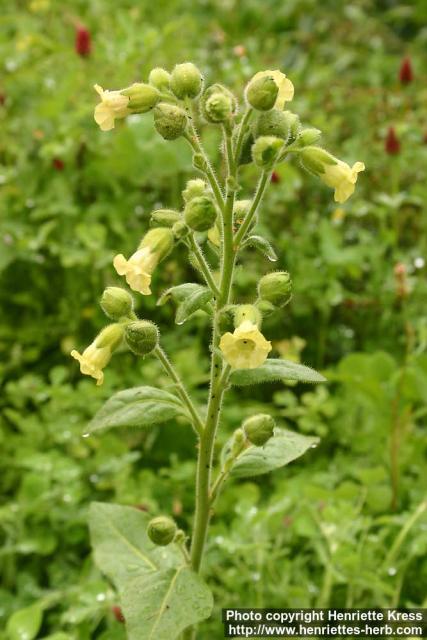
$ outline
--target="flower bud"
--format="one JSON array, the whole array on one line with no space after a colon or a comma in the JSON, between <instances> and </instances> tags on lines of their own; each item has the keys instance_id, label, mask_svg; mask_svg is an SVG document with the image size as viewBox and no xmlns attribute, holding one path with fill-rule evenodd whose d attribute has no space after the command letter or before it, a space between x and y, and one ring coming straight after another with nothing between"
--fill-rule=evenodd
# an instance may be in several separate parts
<instances>
[{"instance_id":1,"label":"flower bud","mask_svg":"<svg viewBox=\"0 0 427 640\"><path fill-rule=\"evenodd\" d=\"M149 75L148 81L150 85L151 85L160 91L164 91L170 89L170 83L171 77L169 72L162 68L158 67L152 70Z\"/></svg>"},{"instance_id":2,"label":"flower bud","mask_svg":"<svg viewBox=\"0 0 427 640\"><path fill-rule=\"evenodd\" d=\"M123 318L129 317L133 311L133 298L125 289L118 287L107 287L104 291L100 301L100 305L105 314L111 319L117 321Z\"/></svg>"},{"instance_id":3,"label":"flower bud","mask_svg":"<svg viewBox=\"0 0 427 640\"><path fill-rule=\"evenodd\" d=\"M257 308L260 312L263 317L266 317L272 314L276 309L276 307L270 302L264 299L261 299L256 302L256 306Z\"/></svg>"},{"instance_id":4,"label":"flower bud","mask_svg":"<svg viewBox=\"0 0 427 640\"><path fill-rule=\"evenodd\" d=\"M278 159L281 151L284 145L283 140L272 136L262 136L257 138L252 148L252 156L253 160L256 165L265 169L271 168Z\"/></svg>"},{"instance_id":5,"label":"flower bud","mask_svg":"<svg viewBox=\"0 0 427 640\"><path fill-rule=\"evenodd\" d=\"M159 516L150 521L147 528L147 534L150 540L155 544L159 546L167 546L173 541L177 532L177 527L175 522L171 518L164 516Z\"/></svg>"},{"instance_id":6,"label":"flower bud","mask_svg":"<svg viewBox=\"0 0 427 640\"><path fill-rule=\"evenodd\" d=\"M288 145L294 142L298 139L301 129L301 124L298 115L290 111L283 111L286 117L289 125L289 137L287 141Z\"/></svg>"},{"instance_id":7,"label":"flower bud","mask_svg":"<svg viewBox=\"0 0 427 640\"><path fill-rule=\"evenodd\" d=\"M242 451L246 448L247 444L246 435L241 427L234 432L230 443L227 449L223 463L223 470L228 471L232 468L235 461Z\"/></svg>"},{"instance_id":8,"label":"flower bud","mask_svg":"<svg viewBox=\"0 0 427 640\"><path fill-rule=\"evenodd\" d=\"M181 219L181 214L177 211L170 209L159 209L151 212L150 225L157 227L165 227L172 228L175 223Z\"/></svg>"},{"instance_id":9,"label":"flower bud","mask_svg":"<svg viewBox=\"0 0 427 640\"><path fill-rule=\"evenodd\" d=\"M159 102L160 96L158 90L154 87L148 84L142 83L134 83L134 84L120 92L123 95L128 97L129 101L127 107L133 113L145 113L151 110Z\"/></svg>"},{"instance_id":10,"label":"flower bud","mask_svg":"<svg viewBox=\"0 0 427 640\"><path fill-rule=\"evenodd\" d=\"M172 230L175 239L178 241L186 237L188 234L190 230L185 221L183 220L179 220L173 225Z\"/></svg>"},{"instance_id":11,"label":"flower bud","mask_svg":"<svg viewBox=\"0 0 427 640\"><path fill-rule=\"evenodd\" d=\"M201 100L201 110L203 115L208 122L215 123L220 123L229 120L235 112L237 108L237 101L233 94L226 88L219 84L214 84L205 91Z\"/></svg>"},{"instance_id":12,"label":"flower bud","mask_svg":"<svg viewBox=\"0 0 427 640\"><path fill-rule=\"evenodd\" d=\"M260 327L262 320L261 314L257 308L254 305L246 304L244 305L236 305L234 312L234 326L237 327L246 321L250 321L254 325Z\"/></svg>"},{"instance_id":13,"label":"flower bud","mask_svg":"<svg viewBox=\"0 0 427 640\"><path fill-rule=\"evenodd\" d=\"M264 275L261 279L258 286L258 294L261 300L266 301L277 307L283 307L291 300L292 282L289 273L284 271L277 271Z\"/></svg>"},{"instance_id":14,"label":"flower bud","mask_svg":"<svg viewBox=\"0 0 427 640\"><path fill-rule=\"evenodd\" d=\"M269 414L258 414L248 418L244 421L242 426L248 440L256 446L262 446L274 435L275 421Z\"/></svg>"},{"instance_id":15,"label":"flower bud","mask_svg":"<svg viewBox=\"0 0 427 640\"><path fill-rule=\"evenodd\" d=\"M196 98L199 94L202 88L203 78L201 73L197 67L192 63L186 63L182 64L176 65L171 74L171 88L173 92L179 99L190 98Z\"/></svg>"},{"instance_id":16,"label":"flower bud","mask_svg":"<svg viewBox=\"0 0 427 640\"><path fill-rule=\"evenodd\" d=\"M260 113L255 124L254 131L256 137L263 136L275 136L284 140L287 141L290 133L290 127L292 123L287 115L291 112L284 112L277 109L272 109L267 112Z\"/></svg>"},{"instance_id":17,"label":"flower bud","mask_svg":"<svg viewBox=\"0 0 427 640\"><path fill-rule=\"evenodd\" d=\"M170 229L164 228L156 228L148 231L143 238L139 246L139 249L146 247L150 248L151 253L155 253L159 262L169 254L173 247L173 235Z\"/></svg>"},{"instance_id":18,"label":"flower bud","mask_svg":"<svg viewBox=\"0 0 427 640\"><path fill-rule=\"evenodd\" d=\"M321 131L315 128L307 128L302 130L298 138L298 142L302 147L315 144L320 140L321 135Z\"/></svg>"},{"instance_id":19,"label":"flower bud","mask_svg":"<svg viewBox=\"0 0 427 640\"><path fill-rule=\"evenodd\" d=\"M246 101L255 109L261 111L267 111L273 108L276 102L278 96L279 88L277 84L271 76L267 75L264 75L257 78L253 78L248 84L245 91Z\"/></svg>"},{"instance_id":20,"label":"flower bud","mask_svg":"<svg viewBox=\"0 0 427 640\"><path fill-rule=\"evenodd\" d=\"M154 109L154 125L158 133L166 140L173 140L183 135L185 131L187 123L187 119L184 110L177 106L161 102Z\"/></svg>"},{"instance_id":21,"label":"flower bud","mask_svg":"<svg viewBox=\"0 0 427 640\"><path fill-rule=\"evenodd\" d=\"M217 213L214 203L208 196L199 196L192 199L186 204L184 211L184 217L185 221L190 228L196 231L207 231L214 223L216 219Z\"/></svg>"},{"instance_id":22,"label":"flower bud","mask_svg":"<svg viewBox=\"0 0 427 640\"><path fill-rule=\"evenodd\" d=\"M125 340L130 350L135 354L141 356L145 356L151 353L158 344L159 338L159 332L157 326L152 322L145 320L138 320L126 324L125 329Z\"/></svg>"},{"instance_id":23,"label":"flower bud","mask_svg":"<svg viewBox=\"0 0 427 640\"><path fill-rule=\"evenodd\" d=\"M205 195L208 190L207 185L202 179L193 179L188 181L185 189L182 193L183 199L187 203L194 198Z\"/></svg>"}]
</instances>

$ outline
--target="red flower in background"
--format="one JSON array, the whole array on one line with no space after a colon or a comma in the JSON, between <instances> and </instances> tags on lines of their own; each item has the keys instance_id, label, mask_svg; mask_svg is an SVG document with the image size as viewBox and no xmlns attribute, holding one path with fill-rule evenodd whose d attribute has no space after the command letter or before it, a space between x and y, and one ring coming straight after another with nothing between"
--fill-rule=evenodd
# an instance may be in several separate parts
<instances>
[{"instance_id":1,"label":"red flower in background","mask_svg":"<svg viewBox=\"0 0 427 640\"><path fill-rule=\"evenodd\" d=\"M401 145L399 140L396 134L394 127L389 127L385 142L385 151L390 155L396 155L400 153Z\"/></svg>"},{"instance_id":2,"label":"red flower in background","mask_svg":"<svg viewBox=\"0 0 427 640\"><path fill-rule=\"evenodd\" d=\"M413 80L413 72L411 60L409 57L406 57L402 60L399 72L399 79L402 85L410 84Z\"/></svg>"},{"instance_id":3,"label":"red flower in background","mask_svg":"<svg viewBox=\"0 0 427 640\"><path fill-rule=\"evenodd\" d=\"M280 182L280 175L275 171L273 171L271 177L271 182L274 184L276 184Z\"/></svg>"},{"instance_id":4,"label":"red flower in background","mask_svg":"<svg viewBox=\"0 0 427 640\"><path fill-rule=\"evenodd\" d=\"M82 26L76 27L75 42L75 49L77 54L83 57L89 56L91 52L91 34L89 30Z\"/></svg>"},{"instance_id":5,"label":"red flower in background","mask_svg":"<svg viewBox=\"0 0 427 640\"><path fill-rule=\"evenodd\" d=\"M112 612L117 621L123 623L125 622L125 619L123 615L121 607L117 606L113 606L112 608Z\"/></svg>"},{"instance_id":6,"label":"red flower in background","mask_svg":"<svg viewBox=\"0 0 427 640\"><path fill-rule=\"evenodd\" d=\"M52 165L55 170L59 171L63 171L65 167L65 164L63 160L59 158L54 158L52 161Z\"/></svg>"},{"instance_id":7,"label":"red flower in background","mask_svg":"<svg viewBox=\"0 0 427 640\"><path fill-rule=\"evenodd\" d=\"M5 104L6 100L6 95L2 93L0 93L0 106L3 106Z\"/></svg>"}]
</instances>

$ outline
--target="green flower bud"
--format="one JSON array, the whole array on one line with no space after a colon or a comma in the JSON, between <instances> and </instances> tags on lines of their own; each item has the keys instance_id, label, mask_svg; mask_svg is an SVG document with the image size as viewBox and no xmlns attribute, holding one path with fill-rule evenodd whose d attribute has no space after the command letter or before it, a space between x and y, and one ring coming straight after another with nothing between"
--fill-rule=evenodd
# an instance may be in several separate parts
<instances>
[{"instance_id":1,"label":"green flower bud","mask_svg":"<svg viewBox=\"0 0 427 640\"><path fill-rule=\"evenodd\" d=\"M234 222L233 229L235 233L237 232L243 222L244 219L251 206L252 202L251 200L236 200L234 206L233 212ZM252 229L256 222L256 217L254 217L250 225L249 230Z\"/></svg>"},{"instance_id":2,"label":"green flower bud","mask_svg":"<svg viewBox=\"0 0 427 640\"><path fill-rule=\"evenodd\" d=\"M284 112L277 109L273 109L267 112L260 113L254 127L254 133L256 137L263 136L275 136L284 140L287 141L290 133L291 120L288 116L289 112Z\"/></svg>"},{"instance_id":3,"label":"green flower bud","mask_svg":"<svg viewBox=\"0 0 427 640\"><path fill-rule=\"evenodd\" d=\"M162 102L154 108L154 125L158 133L166 140L173 140L183 135L185 131L187 123L187 118L184 110L177 106Z\"/></svg>"},{"instance_id":4,"label":"green flower bud","mask_svg":"<svg viewBox=\"0 0 427 640\"><path fill-rule=\"evenodd\" d=\"M129 323L125 325L125 340L130 350L135 354L141 356L145 356L151 353L158 344L159 338L159 332L157 326L152 322L145 320L137 320Z\"/></svg>"},{"instance_id":5,"label":"green flower bud","mask_svg":"<svg viewBox=\"0 0 427 640\"><path fill-rule=\"evenodd\" d=\"M298 138L298 143L303 147L310 145L316 144L320 139L321 135L321 131L315 128L308 128L303 130L302 130Z\"/></svg>"},{"instance_id":6,"label":"green flower bud","mask_svg":"<svg viewBox=\"0 0 427 640\"><path fill-rule=\"evenodd\" d=\"M129 292L122 288L118 287L107 287L104 291L100 301L100 305L105 314L111 319L117 321L124 317L129 317L133 311L133 299Z\"/></svg>"},{"instance_id":7,"label":"green flower bud","mask_svg":"<svg viewBox=\"0 0 427 640\"><path fill-rule=\"evenodd\" d=\"M135 83L122 91L120 93L130 98L127 107L134 113L145 113L152 109L160 101L160 95L157 89L149 84L141 83Z\"/></svg>"},{"instance_id":8,"label":"green flower bud","mask_svg":"<svg viewBox=\"0 0 427 640\"><path fill-rule=\"evenodd\" d=\"M277 271L265 275L260 279L258 287L258 294L261 300L267 301L277 307L283 307L291 300L292 282L289 273L284 271Z\"/></svg>"},{"instance_id":9,"label":"green flower bud","mask_svg":"<svg viewBox=\"0 0 427 640\"><path fill-rule=\"evenodd\" d=\"M179 220L173 225L172 229L175 239L179 241L187 236L190 230L185 221L183 220Z\"/></svg>"},{"instance_id":10,"label":"green flower bud","mask_svg":"<svg viewBox=\"0 0 427 640\"><path fill-rule=\"evenodd\" d=\"M185 189L182 193L183 199L187 203L194 198L201 196L206 195L208 190L207 185L202 179L193 179L188 181Z\"/></svg>"},{"instance_id":11,"label":"green flower bud","mask_svg":"<svg viewBox=\"0 0 427 640\"><path fill-rule=\"evenodd\" d=\"M155 544L159 546L167 546L173 541L177 532L177 525L171 518L164 516L160 516L153 519L148 523L147 534L150 540Z\"/></svg>"},{"instance_id":12,"label":"green flower bud","mask_svg":"<svg viewBox=\"0 0 427 640\"><path fill-rule=\"evenodd\" d=\"M184 211L184 217L185 221L190 228L196 231L207 231L214 223L216 219L217 213L214 203L208 196L199 196L192 199L186 204Z\"/></svg>"},{"instance_id":13,"label":"green flower bud","mask_svg":"<svg viewBox=\"0 0 427 640\"><path fill-rule=\"evenodd\" d=\"M254 305L246 304L244 305L236 305L234 312L234 324L236 328L245 321L249 321L248 320L260 328L262 321L262 317L260 311Z\"/></svg>"},{"instance_id":14,"label":"green flower bud","mask_svg":"<svg viewBox=\"0 0 427 640\"><path fill-rule=\"evenodd\" d=\"M275 421L269 414L258 414L248 418L244 421L242 426L248 440L256 446L262 446L274 435Z\"/></svg>"},{"instance_id":15,"label":"green flower bud","mask_svg":"<svg viewBox=\"0 0 427 640\"><path fill-rule=\"evenodd\" d=\"M171 77L169 72L162 68L157 67L150 72L148 80L150 84L160 91L164 91L169 89L170 85Z\"/></svg>"},{"instance_id":16,"label":"green flower bud","mask_svg":"<svg viewBox=\"0 0 427 640\"><path fill-rule=\"evenodd\" d=\"M272 136L260 136L255 142L252 148L252 156L253 160L256 165L265 169L270 169L278 159L281 151L284 145L283 140Z\"/></svg>"},{"instance_id":17,"label":"green flower bud","mask_svg":"<svg viewBox=\"0 0 427 640\"><path fill-rule=\"evenodd\" d=\"M256 302L256 306L257 308L260 312L263 317L266 317L272 314L276 309L275 305L268 301L263 299L261 299Z\"/></svg>"},{"instance_id":18,"label":"green flower bud","mask_svg":"<svg viewBox=\"0 0 427 640\"><path fill-rule=\"evenodd\" d=\"M177 211L169 209L159 209L152 212L151 215L150 222L152 226L161 227L167 227L172 228L174 224L181 219L181 214Z\"/></svg>"},{"instance_id":19,"label":"green flower bud","mask_svg":"<svg viewBox=\"0 0 427 640\"><path fill-rule=\"evenodd\" d=\"M252 80L251 80L246 87L245 94L247 102L255 109L261 111L268 111L274 107L278 94L279 88L277 84L271 76L263 76Z\"/></svg>"},{"instance_id":20,"label":"green flower bud","mask_svg":"<svg viewBox=\"0 0 427 640\"><path fill-rule=\"evenodd\" d=\"M307 146L300 151L300 158L303 165L309 172L319 176L325 172L325 165L333 165L337 164L337 160L329 153L320 147L311 146Z\"/></svg>"},{"instance_id":21,"label":"green flower bud","mask_svg":"<svg viewBox=\"0 0 427 640\"><path fill-rule=\"evenodd\" d=\"M192 63L186 63L182 64L176 65L171 74L171 88L173 92L179 99L190 98L196 98L199 94L202 88L203 78L201 73L197 67Z\"/></svg>"},{"instance_id":22,"label":"green flower bud","mask_svg":"<svg viewBox=\"0 0 427 640\"><path fill-rule=\"evenodd\" d=\"M167 228L159 227L148 231L143 238L139 246L139 250L145 247L150 247L151 253L156 254L158 263L162 260L170 253L173 248L174 242L174 237L172 231Z\"/></svg>"},{"instance_id":23,"label":"green flower bud","mask_svg":"<svg viewBox=\"0 0 427 640\"><path fill-rule=\"evenodd\" d=\"M237 101L234 95L225 87L219 84L214 84L207 89L204 93L200 103L202 114L208 122L215 123L220 123L229 120L236 111L237 107Z\"/></svg>"},{"instance_id":24,"label":"green flower bud","mask_svg":"<svg viewBox=\"0 0 427 640\"><path fill-rule=\"evenodd\" d=\"M289 125L289 137L287 143L290 144L297 140L300 134L301 129L301 125L299 116L290 111L285 111L284 113L288 121Z\"/></svg>"}]
</instances>

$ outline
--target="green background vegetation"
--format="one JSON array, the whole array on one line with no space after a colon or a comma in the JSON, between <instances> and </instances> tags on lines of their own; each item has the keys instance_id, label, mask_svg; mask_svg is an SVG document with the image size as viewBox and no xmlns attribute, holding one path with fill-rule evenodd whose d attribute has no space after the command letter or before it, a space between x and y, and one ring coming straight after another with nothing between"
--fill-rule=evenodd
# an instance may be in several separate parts
<instances>
[{"instance_id":1,"label":"green background vegetation","mask_svg":"<svg viewBox=\"0 0 427 640\"><path fill-rule=\"evenodd\" d=\"M217 506L205 569L217 600L215 615L201 627L201 638L222 638L219 606L298 607L321 606L427 606L426 417L427 413L426 226L427 94L426 83L427 7L425 1L359 0L352 3L310 0L103 1L12 0L2 5L0 41L1 62L0 99L0 382L1 386L0 623L0 639L121 640L126 634L112 611L118 599L91 561L86 520L89 503L94 499L138 506L152 514L172 513L185 529L193 510L194 439L187 427L179 422L153 428L148 434L130 430L82 438L86 423L113 391L140 384L169 385L155 360L139 361L124 350L112 359L103 388L81 377L68 351L86 346L105 322L97 302L105 285L119 283L111 264L115 252L130 253L147 227L150 211L158 206L179 207L185 181L193 175L190 153L183 142L166 143L155 134L150 117L136 117L103 135L93 122L94 82L113 89L146 78L150 69L192 59L206 73L207 81L220 81L239 93L254 71L278 67L290 76L297 90L292 109L323 132L326 148L348 162L363 160L368 170L359 177L356 193L342 208L333 203L331 191L294 164L282 165L264 203L259 228L274 243L280 258L274 266L291 271L295 293L290 305L264 322L264 333L274 342L275 356L294 357L325 372L330 384L313 388L280 384L240 390L226 404L219 446L253 409L271 412L282 426L322 438L319 447L277 474L230 485ZM203 401L207 376L207 326L202 315L174 328L172 305L156 308L154 296L138 300L138 314L159 323L164 343L197 399ZM179 246L155 275L154 292L194 277ZM270 263L253 253L237 275L237 292L241 301L248 300ZM92 33L92 55L82 58L74 50L75 25L82 22ZM402 142L399 155L386 154L383 141L391 124ZM401 59L410 54L415 80L404 87L399 81ZM204 138L216 156L217 140L207 128ZM244 189L253 190L256 176L243 173ZM12 613L30 606L20 617L3 632Z\"/></svg>"}]
</instances>

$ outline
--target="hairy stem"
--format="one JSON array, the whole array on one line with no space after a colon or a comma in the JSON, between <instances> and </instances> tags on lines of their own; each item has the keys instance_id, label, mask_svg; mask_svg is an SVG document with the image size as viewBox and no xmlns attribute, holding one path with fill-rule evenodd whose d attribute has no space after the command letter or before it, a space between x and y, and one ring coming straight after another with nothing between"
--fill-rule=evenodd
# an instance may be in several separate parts
<instances>
[{"instance_id":1,"label":"hairy stem","mask_svg":"<svg viewBox=\"0 0 427 640\"><path fill-rule=\"evenodd\" d=\"M194 236L194 234L190 234L188 237L188 242L191 250L195 256L196 259L205 280L207 284L216 298L220 297L220 292L218 287L213 277L211 270L207 261L199 245Z\"/></svg>"},{"instance_id":2,"label":"hairy stem","mask_svg":"<svg viewBox=\"0 0 427 640\"><path fill-rule=\"evenodd\" d=\"M199 436L202 434L204 427L203 422L188 393L179 375L174 368L167 355L161 347L158 344L154 350L154 353L162 365L165 371L175 383L177 392L180 398L187 408L191 417L193 426L196 432Z\"/></svg>"},{"instance_id":3,"label":"hairy stem","mask_svg":"<svg viewBox=\"0 0 427 640\"><path fill-rule=\"evenodd\" d=\"M228 368L224 366L221 356L218 352L220 336L218 325L218 316L223 307L230 302L231 290L235 260L235 253L233 245L233 213L235 193L228 180L225 206L223 212L221 271L220 294L216 302L213 324L210 388L206 422L204 430L200 437L196 484L196 504L194 530L191 551L192 568L196 571L200 570L210 517L210 493L211 475L215 438L220 416L223 397L226 386L226 374ZM233 174L228 174L228 179L236 177L236 169L232 155L231 137L230 133L226 131L226 139L227 166L233 168Z\"/></svg>"},{"instance_id":4,"label":"hairy stem","mask_svg":"<svg viewBox=\"0 0 427 640\"><path fill-rule=\"evenodd\" d=\"M234 238L234 245L237 249L248 230L257 212L268 185L271 173L270 171L263 171L260 179L257 188L251 207L245 217L242 224L239 229Z\"/></svg>"},{"instance_id":5,"label":"hairy stem","mask_svg":"<svg viewBox=\"0 0 427 640\"><path fill-rule=\"evenodd\" d=\"M205 174L208 181L215 196L216 200L222 212L224 204L224 198L216 176L213 170L208 157L202 145L197 131L194 125L194 120L191 106L188 102L185 104L188 120L188 127L189 131L187 135L185 136L190 145L195 153L199 154L202 156L205 166Z\"/></svg>"}]
</instances>

